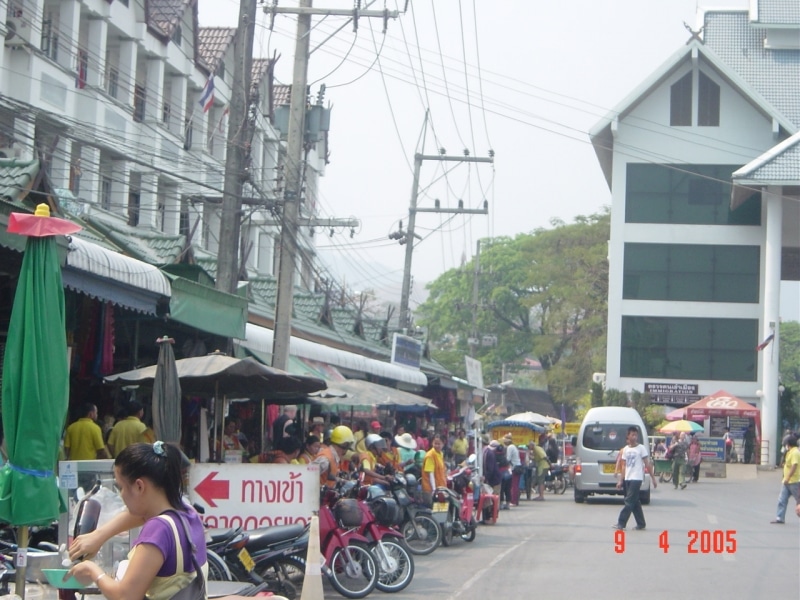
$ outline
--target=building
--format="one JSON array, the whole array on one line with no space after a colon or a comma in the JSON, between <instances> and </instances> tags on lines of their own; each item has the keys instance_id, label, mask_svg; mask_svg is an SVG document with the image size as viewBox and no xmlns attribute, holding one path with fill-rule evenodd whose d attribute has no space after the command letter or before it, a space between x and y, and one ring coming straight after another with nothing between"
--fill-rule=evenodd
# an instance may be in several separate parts
<instances>
[{"instance_id":1,"label":"building","mask_svg":"<svg viewBox=\"0 0 800 600\"><path fill-rule=\"evenodd\" d=\"M608 317L607 388L651 392L655 400L678 407L722 389L760 407L762 414L762 462L772 462L780 442L778 430L778 355L780 280L800 280L800 19L798 3L778 0L752 0L750 10L717 10L705 12L697 32L591 131L591 139L612 194ZM756 349L766 339L772 342L761 351Z\"/></svg>"}]
</instances>

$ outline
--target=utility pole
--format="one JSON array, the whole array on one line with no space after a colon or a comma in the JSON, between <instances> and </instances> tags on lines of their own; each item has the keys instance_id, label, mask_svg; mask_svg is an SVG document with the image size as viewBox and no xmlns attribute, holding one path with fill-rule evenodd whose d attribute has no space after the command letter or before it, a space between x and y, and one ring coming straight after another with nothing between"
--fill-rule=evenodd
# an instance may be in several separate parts
<instances>
[{"instance_id":1,"label":"utility pole","mask_svg":"<svg viewBox=\"0 0 800 600\"><path fill-rule=\"evenodd\" d=\"M420 172L423 161L482 163L493 163L493 153L488 157L455 156L439 155L424 155L418 152L414 157L415 161L410 208L406 240L406 247L403 282L400 307L399 322L400 329L408 331L410 326L409 302L411 282L411 271L413 251L415 236L415 221L417 213L424 212L460 214L488 214L488 202L484 202L483 209L465 209L460 200L458 208L440 208L437 201L437 206L433 208L417 208Z\"/></svg>"},{"instance_id":2,"label":"utility pole","mask_svg":"<svg viewBox=\"0 0 800 600\"><path fill-rule=\"evenodd\" d=\"M398 11L364 11L357 9L312 9L312 0L300 0L297 8L279 8L276 2L264 8L265 13L270 13L273 20L276 14L296 14L298 18L287 136L286 181L283 201L277 297L274 326L272 366L287 371L290 344L294 283L296 264L299 207L302 199L305 128L307 97L307 72L309 55L311 20L312 15L338 15L351 17L357 29L359 16L378 17L384 19L384 31L389 18L398 17Z\"/></svg>"},{"instance_id":3,"label":"utility pole","mask_svg":"<svg viewBox=\"0 0 800 600\"><path fill-rule=\"evenodd\" d=\"M474 358L477 352L477 347L479 343L478 334L477 321L479 297L479 284L480 262L480 239L476 243L476 253L474 261L473 291L472 304L472 328L471 337L469 338L470 356Z\"/></svg>"}]
</instances>

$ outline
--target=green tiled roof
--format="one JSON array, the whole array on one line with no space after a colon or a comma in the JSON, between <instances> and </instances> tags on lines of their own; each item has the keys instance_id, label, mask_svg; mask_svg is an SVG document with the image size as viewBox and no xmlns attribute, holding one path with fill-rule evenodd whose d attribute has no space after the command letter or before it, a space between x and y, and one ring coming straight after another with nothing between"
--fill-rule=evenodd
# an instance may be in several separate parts
<instances>
[{"instance_id":1,"label":"green tiled roof","mask_svg":"<svg viewBox=\"0 0 800 600\"><path fill-rule=\"evenodd\" d=\"M385 325L384 322L374 319L363 319L362 324L363 334L365 338L376 342L380 342L382 337Z\"/></svg>"},{"instance_id":2,"label":"green tiled roof","mask_svg":"<svg viewBox=\"0 0 800 600\"><path fill-rule=\"evenodd\" d=\"M266 314L273 314L277 296L277 279L270 277L254 277L249 280L250 299L260 310Z\"/></svg>"},{"instance_id":3,"label":"green tiled roof","mask_svg":"<svg viewBox=\"0 0 800 600\"><path fill-rule=\"evenodd\" d=\"M293 314L296 318L316 323L319 322L320 318L325 302L325 297L319 294L296 292L293 297Z\"/></svg>"},{"instance_id":4,"label":"green tiled roof","mask_svg":"<svg viewBox=\"0 0 800 600\"><path fill-rule=\"evenodd\" d=\"M355 310L348 308L331 308L331 315L334 328L339 332L345 334L355 334L356 315Z\"/></svg>"},{"instance_id":5,"label":"green tiled roof","mask_svg":"<svg viewBox=\"0 0 800 600\"><path fill-rule=\"evenodd\" d=\"M108 237L128 254L133 257L155 266L161 266L178 262L183 252L185 244L185 235L170 235L141 228L132 227L97 214L87 216L86 221Z\"/></svg>"},{"instance_id":6,"label":"green tiled roof","mask_svg":"<svg viewBox=\"0 0 800 600\"><path fill-rule=\"evenodd\" d=\"M39 161L22 161L15 159L0 159L0 198L3 202L12 204L14 209L27 208L22 204L22 200L28 193L39 171Z\"/></svg>"}]
</instances>

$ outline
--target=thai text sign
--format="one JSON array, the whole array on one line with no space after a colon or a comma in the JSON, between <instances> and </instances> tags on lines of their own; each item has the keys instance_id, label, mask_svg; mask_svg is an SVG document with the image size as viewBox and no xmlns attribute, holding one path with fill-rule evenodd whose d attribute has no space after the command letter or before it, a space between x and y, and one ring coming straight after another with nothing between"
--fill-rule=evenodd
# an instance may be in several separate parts
<instances>
[{"instance_id":1,"label":"thai text sign","mask_svg":"<svg viewBox=\"0 0 800 600\"><path fill-rule=\"evenodd\" d=\"M319 510L319 471L317 465L251 464L230 464L198 463L191 466L189 472L189 491L190 499L204 508L206 512L201 516L205 525L210 528L243 527L246 531L264 527L297 523L306 524L313 512Z\"/></svg>"},{"instance_id":2,"label":"thai text sign","mask_svg":"<svg viewBox=\"0 0 800 600\"><path fill-rule=\"evenodd\" d=\"M721 438L699 438L702 461L719 462L725 462L725 451L724 440Z\"/></svg>"},{"instance_id":3,"label":"thai text sign","mask_svg":"<svg viewBox=\"0 0 800 600\"><path fill-rule=\"evenodd\" d=\"M696 384L668 383L645 382L644 387L645 393L649 394L652 403L663 404L686 405L697 401L701 399L698 391L700 387Z\"/></svg>"}]
</instances>

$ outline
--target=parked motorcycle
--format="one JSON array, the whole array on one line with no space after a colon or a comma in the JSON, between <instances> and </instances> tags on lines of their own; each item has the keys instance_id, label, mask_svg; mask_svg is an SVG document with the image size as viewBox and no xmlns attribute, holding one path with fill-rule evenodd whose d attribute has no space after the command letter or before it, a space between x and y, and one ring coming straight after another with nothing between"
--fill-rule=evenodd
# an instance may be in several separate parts
<instances>
[{"instance_id":1,"label":"parked motorcycle","mask_svg":"<svg viewBox=\"0 0 800 600\"><path fill-rule=\"evenodd\" d=\"M433 518L431 509L423 504L416 496L417 478L411 474L395 473L390 486L390 492L402 512L402 518L399 526L409 551L413 554L422 555L430 554L437 548L441 541L441 530L438 524Z\"/></svg>"},{"instance_id":2,"label":"parked motorcycle","mask_svg":"<svg viewBox=\"0 0 800 600\"><path fill-rule=\"evenodd\" d=\"M561 465L553 464L549 469L545 478L544 485L545 489L556 494L563 494L566 490L567 485L565 473L565 468Z\"/></svg>"},{"instance_id":3,"label":"parked motorcycle","mask_svg":"<svg viewBox=\"0 0 800 600\"><path fill-rule=\"evenodd\" d=\"M447 474L447 487L440 487L435 490L433 496L433 517L440 525L442 532L442 545L447 546L451 545L454 536L458 534L464 541L471 542L476 538L477 522L474 516L474 503L471 476L471 466L467 464Z\"/></svg>"}]
</instances>

